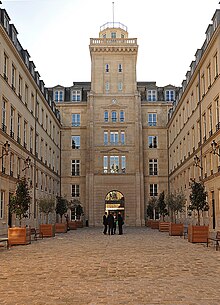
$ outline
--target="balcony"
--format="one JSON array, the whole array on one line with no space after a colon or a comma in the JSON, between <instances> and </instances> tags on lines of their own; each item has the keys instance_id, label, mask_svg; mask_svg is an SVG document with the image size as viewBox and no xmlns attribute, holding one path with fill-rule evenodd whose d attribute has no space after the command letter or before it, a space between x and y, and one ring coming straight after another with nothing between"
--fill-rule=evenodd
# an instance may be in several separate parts
<instances>
[{"instance_id":1,"label":"balcony","mask_svg":"<svg viewBox=\"0 0 220 305\"><path fill-rule=\"evenodd\" d=\"M72 197L80 197L80 194L78 193L72 193Z\"/></svg>"},{"instance_id":2,"label":"balcony","mask_svg":"<svg viewBox=\"0 0 220 305\"><path fill-rule=\"evenodd\" d=\"M5 72L4 74L4 78L6 82L8 82L8 78Z\"/></svg>"},{"instance_id":3,"label":"balcony","mask_svg":"<svg viewBox=\"0 0 220 305\"><path fill-rule=\"evenodd\" d=\"M13 177L13 171L10 170L10 176Z\"/></svg>"},{"instance_id":4,"label":"balcony","mask_svg":"<svg viewBox=\"0 0 220 305\"><path fill-rule=\"evenodd\" d=\"M14 133L11 129L10 132L10 137L14 139Z\"/></svg>"},{"instance_id":5,"label":"balcony","mask_svg":"<svg viewBox=\"0 0 220 305\"><path fill-rule=\"evenodd\" d=\"M217 132L220 128L220 123L219 121L216 125L216 130Z\"/></svg>"},{"instance_id":6,"label":"balcony","mask_svg":"<svg viewBox=\"0 0 220 305\"><path fill-rule=\"evenodd\" d=\"M27 143L25 141L23 145L26 150L27 148Z\"/></svg>"},{"instance_id":7,"label":"balcony","mask_svg":"<svg viewBox=\"0 0 220 305\"><path fill-rule=\"evenodd\" d=\"M21 139L18 135L17 137L17 143L20 144L21 144Z\"/></svg>"},{"instance_id":8,"label":"balcony","mask_svg":"<svg viewBox=\"0 0 220 305\"><path fill-rule=\"evenodd\" d=\"M7 127L3 122L2 124L2 131L6 133L7 131Z\"/></svg>"},{"instance_id":9,"label":"balcony","mask_svg":"<svg viewBox=\"0 0 220 305\"><path fill-rule=\"evenodd\" d=\"M213 133L211 129L209 132L209 137L211 137Z\"/></svg>"},{"instance_id":10,"label":"balcony","mask_svg":"<svg viewBox=\"0 0 220 305\"><path fill-rule=\"evenodd\" d=\"M5 167L2 166L2 172L4 175L6 170Z\"/></svg>"},{"instance_id":11,"label":"balcony","mask_svg":"<svg viewBox=\"0 0 220 305\"><path fill-rule=\"evenodd\" d=\"M90 47L101 46L130 46L137 47L137 39L135 38L131 39L133 38L91 38L90 41Z\"/></svg>"}]
</instances>

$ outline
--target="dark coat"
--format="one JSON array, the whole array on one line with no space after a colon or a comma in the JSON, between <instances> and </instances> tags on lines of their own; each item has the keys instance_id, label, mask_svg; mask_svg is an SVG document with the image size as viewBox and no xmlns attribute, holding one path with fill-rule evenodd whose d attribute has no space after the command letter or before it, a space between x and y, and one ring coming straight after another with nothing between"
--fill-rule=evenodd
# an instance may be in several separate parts
<instances>
[{"instance_id":1,"label":"dark coat","mask_svg":"<svg viewBox=\"0 0 220 305\"><path fill-rule=\"evenodd\" d=\"M107 217L105 214L103 217L103 225L107 225L108 224Z\"/></svg>"},{"instance_id":2,"label":"dark coat","mask_svg":"<svg viewBox=\"0 0 220 305\"><path fill-rule=\"evenodd\" d=\"M113 227L114 223L114 216L111 214L109 214L107 218L108 224L108 225Z\"/></svg>"},{"instance_id":3,"label":"dark coat","mask_svg":"<svg viewBox=\"0 0 220 305\"><path fill-rule=\"evenodd\" d=\"M120 214L118 214L118 225L121 226L124 224L122 215Z\"/></svg>"}]
</instances>

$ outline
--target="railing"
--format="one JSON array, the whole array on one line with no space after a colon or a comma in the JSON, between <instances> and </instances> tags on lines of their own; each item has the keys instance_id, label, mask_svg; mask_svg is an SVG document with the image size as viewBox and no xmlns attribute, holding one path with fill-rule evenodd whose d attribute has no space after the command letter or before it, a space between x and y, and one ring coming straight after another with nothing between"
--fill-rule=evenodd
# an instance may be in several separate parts
<instances>
[{"instance_id":1,"label":"railing","mask_svg":"<svg viewBox=\"0 0 220 305\"><path fill-rule=\"evenodd\" d=\"M123 24L119 22L108 22L104 24L105 25L100 26L100 31L102 31L108 28L120 28L127 32L127 26L126 26Z\"/></svg>"},{"instance_id":2,"label":"railing","mask_svg":"<svg viewBox=\"0 0 220 305\"><path fill-rule=\"evenodd\" d=\"M137 39L135 38L90 38L90 45L122 45L120 44L127 45L137 45Z\"/></svg>"}]
</instances>

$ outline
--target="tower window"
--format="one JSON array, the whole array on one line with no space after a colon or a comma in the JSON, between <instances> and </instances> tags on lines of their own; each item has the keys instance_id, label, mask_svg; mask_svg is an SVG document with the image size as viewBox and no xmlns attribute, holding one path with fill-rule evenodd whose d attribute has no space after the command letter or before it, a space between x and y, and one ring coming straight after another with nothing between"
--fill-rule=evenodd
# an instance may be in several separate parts
<instances>
[{"instance_id":1,"label":"tower window","mask_svg":"<svg viewBox=\"0 0 220 305\"><path fill-rule=\"evenodd\" d=\"M109 64L106 64L105 67L105 72L107 72L108 74L109 70Z\"/></svg>"},{"instance_id":2,"label":"tower window","mask_svg":"<svg viewBox=\"0 0 220 305\"><path fill-rule=\"evenodd\" d=\"M118 64L118 72L122 72L122 64Z\"/></svg>"},{"instance_id":3,"label":"tower window","mask_svg":"<svg viewBox=\"0 0 220 305\"><path fill-rule=\"evenodd\" d=\"M111 38L116 38L116 32L112 32L111 34Z\"/></svg>"}]
</instances>

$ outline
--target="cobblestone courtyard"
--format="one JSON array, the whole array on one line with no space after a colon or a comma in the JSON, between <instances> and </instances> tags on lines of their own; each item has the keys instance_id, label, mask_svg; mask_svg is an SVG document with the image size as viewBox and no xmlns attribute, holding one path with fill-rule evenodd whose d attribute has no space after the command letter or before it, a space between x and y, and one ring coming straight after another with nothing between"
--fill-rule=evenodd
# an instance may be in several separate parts
<instances>
[{"instance_id":1,"label":"cobblestone courtyard","mask_svg":"<svg viewBox=\"0 0 220 305\"><path fill-rule=\"evenodd\" d=\"M39 240L27 246L15 246L8 250L0 248L0 305L7 305L88 305L125 304L140 305L144 304L183 305L220 305L220 251L215 251L214 247L207 248L202 244L192 244L180 237L171 237L166 233L161 233L156 230L145 228L125 228L125 235L104 236L101 228L85 228L58 235L54 238Z\"/></svg>"}]
</instances>

